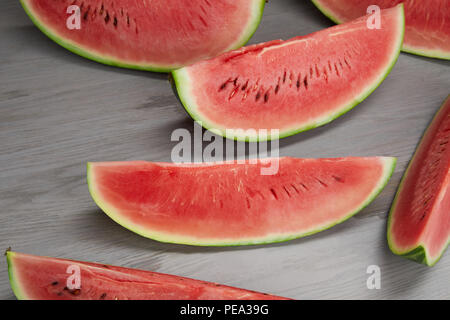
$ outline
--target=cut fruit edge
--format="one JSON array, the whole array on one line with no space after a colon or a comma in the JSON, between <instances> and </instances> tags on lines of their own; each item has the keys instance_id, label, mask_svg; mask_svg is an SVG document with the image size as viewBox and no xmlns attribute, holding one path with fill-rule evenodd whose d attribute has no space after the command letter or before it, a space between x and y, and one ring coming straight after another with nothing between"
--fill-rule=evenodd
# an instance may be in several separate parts
<instances>
[{"instance_id":1,"label":"cut fruit edge","mask_svg":"<svg viewBox=\"0 0 450 320\"><path fill-rule=\"evenodd\" d=\"M18 300L26 300L27 298L23 293L21 289L17 280L19 278L15 275L14 268L14 264L13 262L14 254L16 254L8 249L6 252L8 269L9 281L14 294Z\"/></svg>"},{"instance_id":2,"label":"cut fruit edge","mask_svg":"<svg viewBox=\"0 0 450 320\"><path fill-rule=\"evenodd\" d=\"M372 190L371 194L363 201L357 209L347 214L341 219L311 231L294 234L272 234L267 236L256 238L226 239L200 239L189 236L181 236L155 230L151 230L145 229L129 220L115 208L101 198L102 197L95 182L95 175L93 167L96 163L87 163L87 181L90 193L96 204L114 221L123 227L144 237L165 243L169 243L199 246L229 246L252 245L265 244L283 242L311 235L328 229L347 220L359 212L371 203L381 192L387 184L393 173L396 165L397 159L393 157L378 157L383 163L383 172L376 187Z\"/></svg>"},{"instance_id":3,"label":"cut fruit edge","mask_svg":"<svg viewBox=\"0 0 450 320\"><path fill-rule=\"evenodd\" d=\"M391 207L388 218L387 229L387 237L388 245L390 249L394 254L405 257L405 258L419 262L428 266L434 266L440 259L446 250L450 243L450 235L447 240L447 244L443 246L442 250L438 256L433 258L429 256L428 252L424 243L418 243L414 247L403 250L397 247L391 236L391 227L393 215L400 192L402 190L405 178L408 174L410 168L415 159L417 150L419 150L424 139L426 135L426 130L418 145L415 152L406 169L403 175ZM443 108L441 108L435 115L429 124L431 125L441 112ZM445 106L450 100L450 94L442 105Z\"/></svg>"},{"instance_id":4,"label":"cut fruit edge","mask_svg":"<svg viewBox=\"0 0 450 320\"><path fill-rule=\"evenodd\" d=\"M424 48L418 47L410 46L404 43L401 50L406 53L427 57L431 58L435 58L447 60L450 60L450 52L448 52L437 50L432 50ZM337 24L342 24L343 22L338 19L333 12L329 10L318 0L311 0L320 12L333 22Z\"/></svg>"},{"instance_id":5,"label":"cut fruit edge","mask_svg":"<svg viewBox=\"0 0 450 320\"><path fill-rule=\"evenodd\" d=\"M402 51L406 53L417 55L430 58L436 58L446 60L450 60L450 52L441 51L437 50L431 50L424 48L410 46L406 45L403 45Z\"/></svg>"},{"instance_id":6,"label":"cut fruit edge","mask_svg":"<svg viewBox=\"0 0 450 320\"><path fill-rule=\"evenodd\" d=\"M362 102L380 86L392 70L398 59L403 43L405 28L405 20L403 4L399 4L399 29L397 41L386 68L380 74L373 82L368 84L367 88L360 93L360 95L353 100L346 103L332 113L314 122L300 127L296 127L279 132L279 134L273 135L269 129L268 135L262 137L256 133L256 135L247 134L243 134L238 130L229 130L216 123L212 123L205 117L197 112L199 108L192 93L193 91L192 82L186 67L172 71L172 77L179 98L187 113L201 126L215 134L233 140L249 142L267 141L284 138L306 131L322 126L329 123L348 112ZM227 134L228 130L232 135Z\"/></svg>"},{"instance_id":7,"label":"cut fruit edge","mask_svg":"<svg viewBox=\"0 0 450 320\"><path fill-rule=\"evenodd\" d=\"M113 57L107 56L85 48L82 48L72 41L64 39L49 28L47 28L33 12L33 10L26 4L31 0L20 0L23 8L36 27L49 38L59 45L63 47L71 52L88 59L94 61L107 65L122 68L156 72L168 73L176 69L176 67L158 65L157 63L144 65L123 62ZM229 46L229 50L237 49L245 45L251 38L256 31L262 18L265 5L265 0L251 0L254 4L252 10L252 16L249 20L247 27L243 30L239 40Z\"/></svg>"}]
</instances>

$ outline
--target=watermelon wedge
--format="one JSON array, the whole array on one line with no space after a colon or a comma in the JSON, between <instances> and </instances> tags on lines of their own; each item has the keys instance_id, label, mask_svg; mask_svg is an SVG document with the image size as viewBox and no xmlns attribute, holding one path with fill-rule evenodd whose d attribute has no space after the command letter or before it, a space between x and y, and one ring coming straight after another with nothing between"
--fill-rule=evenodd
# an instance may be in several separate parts
<instances>
[{"instance_id":1,"label":"watermelon wedge","mask_svg":"<svg viewBox=\"0 0 450 320\"><path fill-rule=\"evenodd\" d=\"M150 1L108 0L62 0L58 1L40 0L21 0L23 7L36 26L50 38L67 49L86 58L110 65L135 69L165 72L214 56L226 51L238 48L245 44L255 31L260 21L265 4L265 0L223 0L219 1L201 0L154 0ZM71 6L79 6L79 16L73 11ZM75 22L79 22L79 30Z\"/></svg>"},{"instance_id":2,"label":"watermelon wedge","mask_svg":"<svg viewBox=\"0 0 450 320\"><path fill-rule=\"evenodd\" d=\"M164 242L205 246L246 245L279 242L301 237L327 229L351 217L372 201L387 183L395 166L395 158L381 157L322 159L299 159L287 158L271 159L278 162L278 173L271 175L261 175L261 169L267 166L267 162L252 163L248 160L242 164L232 162L183 164L153 163L144 161L89 163L87 178L91 195L99 207L111 218L124 227L145 237Z\"/></svg>"},{"instance_id":3,"label":"watermelon wedge","mask_svg":"<svg viewBox=\"0 0 450 320\"><path fill-rule=\"evenodd\" d=\"M266 129L276 133L267 135L267 139L289 136L328 123L351 109L367 97L385 78L397 60L402 43L404 27L403 6L399 6L382 11L383 24L381 29L368 29L365 17L306 36L294 38L286 41L278 40L246 47L172 72L173 79L181 101L190 115L206 128L231 139L250 141L264 140L258 134L261 130Z\"/></svg>"},{"instance_id":4,"label":"watermelon wedge","mask_svg":"<svg viewBox=\"0 0 450 320\"><path fill-rule=\"evenodd\" d=\"M365 15L369 6L376 5L383 9L392 7L402 2L405 7L405 37L403 47L403 51L411 53L435 58L450 59L450 0L340 0L311 0L323 13L336 23L343 23Z\"/></svg>"},{"instance_id":5,"label":"watermelon wedge","mask_svg":"<svg viewBox=\"0 0 450 320\"><path fill-rule=\"evenodd\" d=\"M9 275L12 288L17 298L23 300L287 300L286 298L240 289L219 284L159 273L94 263L44 257L8 251L7 256ZM74 279L79 274L79 287Z\"/></svg>"},{"instance_id":6,"label":"watermelon wedge","mask_svg":"<svg viewBox=\"0 0 450 320\"><path fill-rule=\"evenodd\" d=\"M450 95L434 118L422 139L404 175L398 190L389 215L388 232L388 242L391 249L394 253L430 266L434 265L439 259L448 245L450 237L450 151L448 147L450 139Z\"/></svg>"}]
</instances>

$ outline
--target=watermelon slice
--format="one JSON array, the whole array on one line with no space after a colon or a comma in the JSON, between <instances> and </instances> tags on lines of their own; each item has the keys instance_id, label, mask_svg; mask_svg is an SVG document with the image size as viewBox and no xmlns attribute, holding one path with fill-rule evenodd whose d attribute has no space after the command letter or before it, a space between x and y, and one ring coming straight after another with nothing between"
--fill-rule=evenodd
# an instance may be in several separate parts
<instances>
[{"instance_id":1,"label":"watermelon slice","mask_svg":"<svg viewBox=\"0 0 450 320\"><path fill-rule=\"evenodd\" d=\"M165 274L100 264L37 256L8 251L7 257L10 281L13 290L18 299L29 300L287 300L286 298L235 288L218 284ZM69 285L76 284L75 278L79 274L79 286L75 287Z\"/></svg>"},{"instance_id":2,"label":"watermelon slice","mask_svg":"<svg viewBox=\"0 0 450 320\"><path fill-rule=\"evenodd\" d=\"M328 123L349 110L366 98L385 78L397 60L402 43L404 27L403 6L382 11L383 22L382 29L368 29L365 17L352 22L286 41L278 40L250 46L177 70L172 73L180 99L189 114L204 127L229 138L240 140L252 141L284 137ZM263 139L258 134L264 128L276 134L269 134Z\"/></svg>"},{"instance_id":3,"label":"watermelon slice","mask_svg":"<svg viewBox=\"0 0 450 320\"><path fill-rule=\"evenodd\" d=\"M241 164L232 162L184 164L156 163L142 161L88 163L88 183L92 197L102 210L119 224L143 236L164 242L207 246L244 245L280 242L313 234L331 227L351 217L372 201L387 183L395 166L395 158L381 157L363 158L311 159L273 158L271 165L278 161L278 173L271 175L261 175L262 168L267 167L267 162L252 163L248 160Z\"/></svg>"},{"instance_id":4,"label":"watermelon slice","mask_svg":"<svg viewBox=\"0 0 450 320\"><path fill-rule=\"evenodd\" d=\"M437 262L448 245L450 237L450 151L448 147L450 139L450 95L431 123L417 149L405 173L397 193L390 213L388 227L388 240L391 250L395 253L425 264L431 266Z\"/></svg>"},{"instance_id":5,"label":"watermelon slice","mask_svg":"<svg viewBox=\"0 0 450 320\"><path fill-rule=\"evenodd\" d=\"M403 50L410 53L431 57L445 59L450 59L450 0L342 0L312 0L315 5L327 16L336 23L341 23L346 22L361 16L366 15L368 7L375 4L381 8L390 8L402 2L405 7L405 17L406 23Z\"/></svg>"},{"instance_id":6,"label":"watermelon slice","mask_svg":"<svg viewBox=\"0 0 450 320\"><path fill-rule=\"evenodd\" d=\"M82 56L105 64L129 68L165 72L208 58L213 57L223 52L240 47L246 43L255 31L261 19L265 0L223 0L219 1L203 0L154 0L150 1L108 0L62 0L58 1L40 0L21 0L22 5L36 26L50 38L67 49ZM74 5L80 8L80 29L74 28L76 20L70 18L76 13L67 8Z\"/></svg>"}]
</instances>

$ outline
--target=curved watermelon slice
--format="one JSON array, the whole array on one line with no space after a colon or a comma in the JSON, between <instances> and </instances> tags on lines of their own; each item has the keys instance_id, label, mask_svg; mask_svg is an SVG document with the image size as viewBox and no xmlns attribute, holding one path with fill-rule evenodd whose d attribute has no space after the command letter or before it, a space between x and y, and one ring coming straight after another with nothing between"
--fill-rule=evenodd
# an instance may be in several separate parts
<instances>
[{"instance_id":1,"label":"curved watermelon slice","mask_svg":"<svg viewBox=\"0 0 450 320\"><path fill-rule=\"evenodd\" d=\"M263 128L276 133L267 135L267 139L289 136L328 123L349 110L366 98L385 78L397 60L402 43L404 27L403 7L400 5L395 8L382 11L383 23L382 29L368 29L365 18L317 32L307 36L294 38L286 41L278 40L247 47L177 70L172 73L180 99L189 114L204 127L229 138L248 141L265 140L258 135Z\"/></svg>"},{"instance_id":2,"label":"curved watermelon slice","mask_svg":"<svg viewBox=\"0 0 450 320\"><path fill-rule=\"evenodd\" d=\"M390 8L402 2L405 7L405 17L406 23L403 50L410 53L431 57L445 59L450 59L450 0L342 0L311 0L323 13L336 23L341 23L349 21L358 17L366 15L367 8L372 5L377 5L381 8Z\"/></svg>"},{"instance_id":3,"label":"curved watermelon slice","mask_svg":"<svg viewBox=\"0 0 450 320\"><path fill-rule=\"evenodd\" d=\"M285 298L236 288L213 283L165 274L100 264L30 255L8 251L7 257L10 282L13 290L18 299L29 300L288 300ZM69 289L66 284L72 282L77 273L80 281L78 288Z\"/></svg>"},{"instance_id":4,"label":"curved watermelon slice","mask_svg":"<svg viewBox=\"0 0 450 320\"><path fill-rule=\"evenodd\" d=\"M450 140L450 95L444 104L438 112L423 137L405 173L397 193L390 213L388 227L388 240L390 248L394 253L412 259L430 266L434 265L439 259L448 245L450 237L450 151L448 147Z\"/></svg>"},{"instance_id":5,"label":"curved watermelon slice","mask_svg":"<svg viewBox=\"0 0 450 320\"><path fill-rule=\"evenodd\" d=\"M99 207L111 218L126 228L143 236L163 242L208 246L244 245L280 242L313 234L331 227L351 217L371 202L387 183L395 166L395 158L375 157L371 158L305 159L286 158L272 159L272 165L278 160L278 173L271 175L261 175L262 169L268 165L264 162L237 164L232 162L193 164L154 163L141 161L88 163L88 182L91 195Z\"/></svg>"},{"instance_id":6,"label":"curved watermelon slice","mask_svg":"<svg viewBox=\"0 0 450 320\"><path fill-rule=\"evenodd\" d=\"M245 44L255 31L261 19L265 0L223 0L219 1L201 0L154 0L150 1L136 0L63 0L59 1L37 0L21 0L22 5L36 26L50 38L67 49L82 56L105 64L129 68L165 72L208 58L213 57L223 52L240 47ZM68 7L76 4L80 9L80 29L68 29L67 22L72 13L67 13Z\"/></svg>"}]
</instances>

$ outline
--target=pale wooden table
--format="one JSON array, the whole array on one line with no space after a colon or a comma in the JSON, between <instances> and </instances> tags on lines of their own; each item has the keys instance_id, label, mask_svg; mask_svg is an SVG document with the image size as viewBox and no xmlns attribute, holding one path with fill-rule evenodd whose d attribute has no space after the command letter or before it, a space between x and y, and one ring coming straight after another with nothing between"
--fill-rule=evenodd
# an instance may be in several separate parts
<instances>
[{"instance_id":1,"label":"pale wooden table","mask_svg":"<svg viewBox=\"0 0 450 320\"><path fill-rule=\"evenodd\" d=\"M170 135L175 128L193 129L193 123L174 96L166 75L117 69L92 62L72 54L50 41L33 26L21 8L18 1L7 0L2 3L0 22L0 249L12 248L21 252L99 262L176 274L300 299L343 298L347 299L450 298L450 253L446 253L435 267L429 268L392 255L386 244L386 218L394 193L404 169L430 119L450 91L450 63L403 54L391 74L376 92L354 110L327 126L282 140L280 144L282 155L301 157L320 157L382 155L397 156L399 160L394 176L382 194L365 210L343 224L313 236L281 244L234 248L202 248L158 243L141 237L124 229L105 216L90 198L85 177L86 161L127 160L138 159L169 162L171 150L175 143L170 142ZM267 5L262 23L251 43L309 33L333 25L306 0L273 0ZM368 290L366 286L366 267L373 264L380 265L381 273L381 290ZM14 297L8 282L6 260L0 259L0 298L9 299Z\"/></svg>"}]
</instances>

